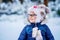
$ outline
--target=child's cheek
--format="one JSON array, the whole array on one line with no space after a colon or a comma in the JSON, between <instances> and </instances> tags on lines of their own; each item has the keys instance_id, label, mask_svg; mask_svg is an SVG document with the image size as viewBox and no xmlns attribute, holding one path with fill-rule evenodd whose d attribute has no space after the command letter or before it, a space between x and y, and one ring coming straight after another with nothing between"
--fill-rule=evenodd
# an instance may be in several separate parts
<instances>
[{"instance_id":1,"label":"child's cheek","mask_svg":"<svg viewBox=\"0 0 60 40\"><path fill-rule=\"evenodd\" d=\"M36 19L36 17L29 17L29 21L32 23L35 23Z\"/></svg>"}]
</instances>

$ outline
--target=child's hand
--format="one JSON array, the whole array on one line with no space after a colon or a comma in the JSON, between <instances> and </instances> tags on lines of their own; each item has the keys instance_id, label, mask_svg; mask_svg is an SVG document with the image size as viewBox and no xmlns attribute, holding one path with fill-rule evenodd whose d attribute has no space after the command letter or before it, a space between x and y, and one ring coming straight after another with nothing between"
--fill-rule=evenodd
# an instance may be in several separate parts
<instances>
[{"instance_id":1,"label":"child's hand","mask_svg":"<svg viewBox=\"0 0 60 40\"><path fill-rule=\"evenodd\" d=\"M33 27L32 33L32 37L35 38L37 39L35 40L43 40L41 33L41 30L37 30L39 29L36 27L34 29Z\"/></svg>"},{"instance_id":2,"label":"child's hand","mask_svg":"<svg viewBox=\"0 0 60 40\"><path fill-rule=\"evenodd\" d=\"M36 27L32 29L32 37L35 38L36 38L38 30L38 28Z\"/></svg>"},{"instance_id":3,"label":"child's hand","mask_svg":"<svg viewBox=\"0 0 60 40\"><path fill-rule=\"evenodd\" d=\"M41 33L41 30L38 30L36 38L36 40L43 40Z\"/></svg>"}]
</instances>

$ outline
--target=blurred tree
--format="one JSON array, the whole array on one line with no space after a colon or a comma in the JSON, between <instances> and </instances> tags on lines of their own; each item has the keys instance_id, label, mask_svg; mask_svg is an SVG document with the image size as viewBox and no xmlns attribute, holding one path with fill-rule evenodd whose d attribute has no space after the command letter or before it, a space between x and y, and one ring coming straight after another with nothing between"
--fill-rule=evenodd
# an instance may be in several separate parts
<instances>
[{"instance_id":1,"label":"blurred tree","mask_svg":"<svg viewBox=\"0 0 60 40\"><path fill-rule=\"evenodd\" d=\"M55 2L57 0L48 0L50 1L54 1Z\"/></svg>"},{"instance_id":2,"label":"blurred tree","mask_svg":"<svg viewBox=\"0 0 60 40\"><path fill-rule=\"evenodd\" d=\"M58 16L60 16L60 9L58 9L57 12Z\"/></svg>"},{"instance_id":3,"label":"blurred tree","mask_svg":"<svg viewBox=\"0 0 60 40\"><path fill-rule=\"evenodd\" d=\"M25 0L19 0L22 5L24 1Z\"/></svg>"},{"instance_id":4,"label":"blurred tree","mask_svg":"<svg viewBox=\"0 0 60 40\"><path fill-rule=\"evenodd\" d=\"M6 3L11 2L13 1L11 0L1 0Z\"/></svg>"},{"instance_id":5,"label":"blurred tree","mask_svg":"<svg viewBox=\"0 0 60 40\"><path fill-rule=\"evenodd\" d=\"M38 3L41 4L42 3L41 0L38 0Z\"/></svg>"},{"instance_id":6,"label":"blurred tree","mask_svg":"<svg viewBox=\"0 0 60 40\"><path fill-rule=\"evenodd\" d=\"M44 4L47 6L48 6L48 2L53 1L55 2L57 0L44 0Z\"/></svg>"},{"instance_id":7,"label":"blurred tree","mask_svg":"<svg viewBox=\"0 0 60 40\"><path fill-rule=\"evenodd\" d=\"M33 2L37 1L39 0L30 0Z\"/></svg>"},{"instance_id":8,"label":"blurred tree","mask_svg":"<svg viewBox=\"0 0 60 40\"><path fill-rule=\"evenodd\" d=\"M44 0L44 3L47 7L48 5L48 0Z\"/></svg>"}]
</instances>

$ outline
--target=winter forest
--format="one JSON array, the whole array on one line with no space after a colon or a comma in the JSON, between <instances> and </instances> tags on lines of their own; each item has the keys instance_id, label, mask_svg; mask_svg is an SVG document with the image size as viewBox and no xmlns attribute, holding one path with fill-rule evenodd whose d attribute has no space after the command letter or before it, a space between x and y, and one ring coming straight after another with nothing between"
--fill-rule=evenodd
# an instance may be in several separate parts
<instances>
[{"instance_id":1,"label":"winter forest","mask_svg":"<svg viewBox=\"0 0 60 40\"><path fill-rule=\"evenodd\" d=\"M25 25L27 25L28 21L27 23L27 12L28 8L34 5L36 5L43 4L47 6L49 8L50 12L47 16L47 23L46 23L49 27L55 39L56 40L60 40L60 30L59 32L60 28L60 0L45 0L45 1L43 0L0 0L0 40L18 40L18 38L21 32ZM46 3L46 4L43 3L46 1Z\"/></svg>"}]
</instances>

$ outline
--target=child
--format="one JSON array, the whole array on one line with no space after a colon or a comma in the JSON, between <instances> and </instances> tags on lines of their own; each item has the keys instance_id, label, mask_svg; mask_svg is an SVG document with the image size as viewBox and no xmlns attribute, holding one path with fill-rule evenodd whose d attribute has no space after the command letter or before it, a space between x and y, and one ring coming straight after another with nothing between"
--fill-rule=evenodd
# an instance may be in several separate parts
<instances>
[{"instance_id":1,"label":"child","mask_svg":"<svg viewBox=\"0 0 60 40\"><path fill-rule=\"evenodd\" d=\"M46 16L47 12L48 14L48 10L44 5L44 7L40 5L38 6L32 6L32 7L28 9L28 18L27 18L30 24L25 26L20 35L18 39L19 40L54 40L54 38L50 30L46 24L40 24L45 20Z\"/></svg>"}]
</instances>

